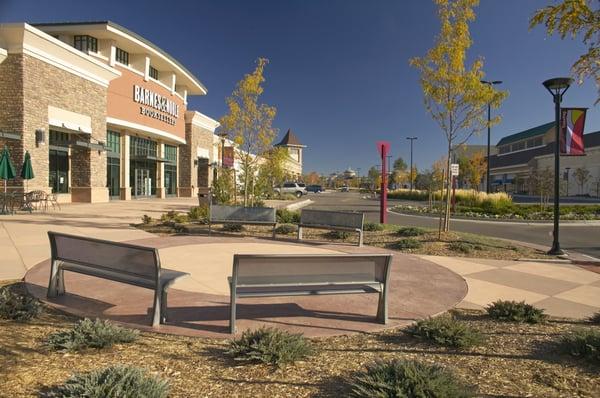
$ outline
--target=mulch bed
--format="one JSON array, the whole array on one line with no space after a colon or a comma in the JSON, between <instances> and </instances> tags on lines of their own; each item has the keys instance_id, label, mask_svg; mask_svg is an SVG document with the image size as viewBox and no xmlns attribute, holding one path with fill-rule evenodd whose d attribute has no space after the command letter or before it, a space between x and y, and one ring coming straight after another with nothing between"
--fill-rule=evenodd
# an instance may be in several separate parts
<instances>
[{"instance_id":1,"label":"mulch bed","mask_svg":"<svg viewBox=\"0 0 600 398\"><path fill-rule=\"evenodd\" d=\"M41 317L28 323L0 320L0 395L10 397L36 396L40 389L62 382L72 374L117 364L129 364L143 367L170 380L172 397L345 397L348 391L346 382L348 377L376 359L410 358L447 367L468 383L475 386L481 396L508 397L600 397L600 367L580 363L572 358L556 352L549 343L559 335L585 323L556 319L540 325L527 325L495 322L480 313L461 311L455 315L481 331L488 338L484 346L465 350L459 350L436 347L407 336L400 330L313 340L317 349L316 355L307 360L278 369L262 364L242 365L231 360L223 353L227 346L227 341L143 333L137 342L104 350L91 350L81 353L67 353L53 352L43 346L44 339L50 333L71 326L76 319L47 309ZM585 327L600 327L586 323Z\"/></svg>"}]
</instances>

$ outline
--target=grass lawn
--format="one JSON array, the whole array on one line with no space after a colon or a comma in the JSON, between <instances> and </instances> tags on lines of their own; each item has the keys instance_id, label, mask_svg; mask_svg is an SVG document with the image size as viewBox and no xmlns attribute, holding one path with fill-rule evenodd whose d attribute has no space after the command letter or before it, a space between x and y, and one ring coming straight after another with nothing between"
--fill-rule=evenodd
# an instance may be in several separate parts
<instances>
[{"instance_id":1,"label":"grass lawn","mask_svg":"<svg viewBox=\"0 0 600 398\"><path fill-rule=\"evenodd\" d=\"M467 383L476 387L478 395L498 397L595 397L600 396L600 367L582 362L565 354L559 354L550 343L563 333L581 326L600 329L598 325L558 319L536 325L495 322L481 313L461 311L454 315L481 332L487 338L483 346L460 350L436 347L397 330L332 338L312 339L317 352L307 360L278 368L260 364L241 364L230 359L224 352L228 347L227 341L143 333L137 342L101 350L92 349L76 353L55 352L44 346L44 340L49 333L71 327L76 319L46 308L40 317L27 323L0 320L0 395L8 397L36 396L39 390L62 382L73 373L88 371L109 365L124 364L140 366L170 382L170 397L342 397L348 394L347 379L355 372L377 359L413 359L446 367Z\"/></svg>"}]
</instances>

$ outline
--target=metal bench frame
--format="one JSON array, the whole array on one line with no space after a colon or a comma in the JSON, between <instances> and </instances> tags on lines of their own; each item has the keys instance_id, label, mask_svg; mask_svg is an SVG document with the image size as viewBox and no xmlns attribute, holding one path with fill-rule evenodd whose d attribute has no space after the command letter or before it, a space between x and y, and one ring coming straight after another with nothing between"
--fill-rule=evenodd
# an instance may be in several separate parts
<instances>
[{"instance_id":1,"label":"metal bench frame","mask_svg":"<svg viewBox=\"0 0 600 398\"><path fill-rule=\"evenodd\" d=\"M388 311L387 300L389 288L389 278L392 260L392 254L342 254L338 255L318 254L292 255L278 254L268 255L234 254L232 276L228 278L230 289L230 321L229 325L231 334L236 333L236 304L237 298L250 297L263 297L309 295L368 293L378 293L379 297L376 320L383 324L387 324L388 318ZM322 263L324 259L329 262L343 262L348 259L374 260L379 259L383 260L382 280L363 280L336 282L332 279L326 282L305 280L297 283L275 283L271 280L260 281L260 277L253 277L253 283L239 284L239 269L244 266L244 260L264 261L264 267L271 267L276 271L279 264L288 260L310 259L313 258ZM323 272L326 276L327 269L323 268Z\"/></svg>"},{"instance_id":2,"label":"metal bench frame","mask_svg":"<svg viewBox=\"0 0 600 398\"><path fill-rule=\"evenodd\" d=\"M272 237L275 238L276 234L275 230L276 228L276 211L274 208L264 207L249 207L237 206L215 205L210 204L209 211L208 234L211 235L212 229L212 224L227 224L250 225L255 225L272 226ZM218 207L232 211L244 209L259 209L262 211L269 210L269 217L262 220L253 220L241 218L220 218L214 217L213 208Z\"/></svg>"},{"instance_id":3,"label":"metal bench frame","mask_svg":"<svg viewBox=\"0 0 600 398\"><path fill-rule=\"evenodd\" d=\"M101 278L149 289L155 291L152 313L152 326L156 327L160 324L166 323L167 301L168 288L179 278L189 275L188 273L166 269L161 269L159 254L157 249L143 246L97 239L48 231L51 249L51 268L47 295L48 299L65 294L64 271L69 271ZM90 242L104 245L131 249L136 252L150 252L154 259L153 264L147 264L156 270L151 278L147 275L123 270L117 268L104 266L102 264L85 262L65 256L60 256L57 244L56 237L65 238L69 240Z\"/></svg>"},{"instance_id":4,"label":"metal bench frame","mask_svg":"<svg viewBox=\"0 0 600 398\"><path fill-rule=\"evenodd\" d=\"M307 209L301 211L300 220L298 227L298 240L302 240L303 236L302 237L303 228L310 228L354 232L358 234L358 245L359 247L363 245L363 235L364 213L336 211L318 210ZM360 218L360 223L356 222L354 226L348 226L338 225L332 222L314 223L303 220L303 215L312 213L312 215L318 214L320 219L326 220L327 216L341 216L348 215L357 218Z\"/></svg>"}]
</instances>

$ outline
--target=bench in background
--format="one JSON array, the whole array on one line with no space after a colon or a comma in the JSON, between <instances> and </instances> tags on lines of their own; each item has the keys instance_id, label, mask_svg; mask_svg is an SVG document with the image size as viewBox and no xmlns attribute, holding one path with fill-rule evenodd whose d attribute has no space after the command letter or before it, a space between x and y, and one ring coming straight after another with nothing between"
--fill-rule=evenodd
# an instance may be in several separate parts
<instances>
[{"instance_id":1,"label":"bench in background","mask_svg":"<svg viewBox=\"0 0 600 398\"><path fill-rule=\"evenodd\" d=\"M379 293L379 299L376 320L384 324L388 322L387 298L389 289L389 278L392 254L374 254L368 255L358 254L324 255L317 254L297 255L256 255L234 254L232 277L229 278L230 290L230 333L236 333L236 298L253 297L311 295L363 293Z\"/></svg>"},{"instance_id":2,"label":"bench in background","mask_svg":"<svg viewBox=\"0 0 600 398\"><path fill-rule=\"evenodd\" d=\"M276 212L274 208L262 207L246 207L238 206L216 205L210 205L209 226L209 235L211 234L212 224L229 224L252 225L258 225L271 226L273 237L275 237L276 217Z\"/></svg>"},{"instance_id":3,"label":"bench in background","mask_svg":"<svg viewBox=\"0 0 600 398\"><path fill-rule=\"evenodd\" d=\"M319 229L336 230L342 231L357 232L359 239L358 246L362 246L363 242L363 230L364 214L355 212L331 211L306 209L301 211L300 220L298 227L298 240L302 240L302 231L303 227Z\"/></svg>"},{"instance_id":4,"label":"bench in background","mask_svg":"<svg viewBox=\"0 0 600 398\"><path fill-rule=\"evenodd\" d=\"M189 275L188 273L165 269L161 268L158 250L154 248L52 232L48 232L51 248L51 269L47 296L51 298L65 293L64 271L70 271L154 290L153 317L152 324L153 328L166 321L167 299L167 290L177 279Z\"/></svg>"}]
</instances>

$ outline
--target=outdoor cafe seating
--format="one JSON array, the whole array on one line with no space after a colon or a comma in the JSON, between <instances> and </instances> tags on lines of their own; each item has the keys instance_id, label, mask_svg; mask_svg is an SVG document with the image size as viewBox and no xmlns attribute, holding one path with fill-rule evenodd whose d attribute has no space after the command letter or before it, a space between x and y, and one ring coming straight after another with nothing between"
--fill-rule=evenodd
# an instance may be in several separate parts
<instances>
[{"instance_id":1,"label":"outdoor cafe seating","mask_svg":"<svg viewBox=\"0 0 600 398\"><path fill-rule=\"evenodd\" d=\"M50 205L52 209L56 209L60 210L60 204L58 203L56 194L49 194L43 191L36 190L24 193L18 192L12 192L0 193L0 214L15 214L18 210L31 212L36 211L47 211Z\"/></svg>"}]
</instances>

